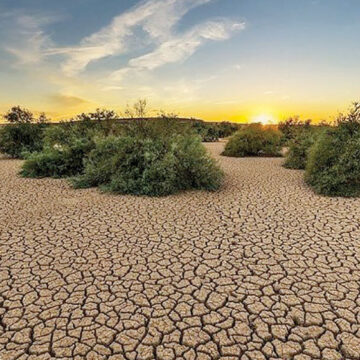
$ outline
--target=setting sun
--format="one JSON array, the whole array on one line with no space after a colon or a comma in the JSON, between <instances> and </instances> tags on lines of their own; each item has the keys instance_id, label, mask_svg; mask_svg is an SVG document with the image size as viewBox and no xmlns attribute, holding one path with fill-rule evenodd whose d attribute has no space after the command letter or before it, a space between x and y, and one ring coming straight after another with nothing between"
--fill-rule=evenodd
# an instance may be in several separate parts
<instances>
[{"instance_id":1,"label":"setting sun","mask_svg":"<svg viewBox=\"0 0 360 360\"><path fill-rule=\"evenodd\" d=\"M255 116L251 118L251 123L260 123L264 125L268 125L275 124L279 121L274 116L267 114L258 114L260 115L255 115Z\"/></svg>"}]
</instances>

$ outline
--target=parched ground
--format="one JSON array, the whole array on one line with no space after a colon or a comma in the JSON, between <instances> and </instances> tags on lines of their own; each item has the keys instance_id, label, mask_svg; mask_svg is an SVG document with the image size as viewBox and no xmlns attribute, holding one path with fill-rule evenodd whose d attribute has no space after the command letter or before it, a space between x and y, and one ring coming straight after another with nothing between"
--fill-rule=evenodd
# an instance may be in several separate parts
<instances>
[{"instance_id":1,"label":"parched ground","mask_svg":"<svg viewBox=\"0 0 360 360\"><path fill-rule=\"evenodd\" d=\"M214 359L322 359L327 360L360 359L360 199L323 198L315 195L304 185L301 172L281 168L282 159L236 159L218 157L226 175L226 184L218 193L190 192L160 199L104 195L95 190L73 190L62 180L38 180L22 179L16 176L21 162L2 159L0 164L0 359L127 359L131 360ZM207 146L217 158L223 145L219 143Z\"/></svg>"}]
</instances>

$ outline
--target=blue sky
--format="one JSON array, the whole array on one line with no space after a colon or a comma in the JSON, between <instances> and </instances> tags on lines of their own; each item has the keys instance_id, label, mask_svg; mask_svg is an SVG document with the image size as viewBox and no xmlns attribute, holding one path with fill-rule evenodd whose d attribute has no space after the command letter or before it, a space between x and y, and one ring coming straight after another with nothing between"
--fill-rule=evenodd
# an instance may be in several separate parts
<instances>
[{"instance_id":1,"label":"blue sky","mask_svg":"<svg viewBox=\"0 0 360 360\"><path fill-rule=\"evenodd\" d=\"M101 0L64 0L60 1L32 0L0 0L0 112L14 104L21 104L35 111L45 111L55 118L70 116L80 111L92 110L96 107L110 107L120 111L128 104L139 98L147 98L154 111L161 109L187 116L194 116L212 120L250 121L260 115L276 120L295 114L316 119L329 119L358 99L360 92L360 51L357 39L360 32L360 2L356 0Z\"/></svg>"}]
</instances>

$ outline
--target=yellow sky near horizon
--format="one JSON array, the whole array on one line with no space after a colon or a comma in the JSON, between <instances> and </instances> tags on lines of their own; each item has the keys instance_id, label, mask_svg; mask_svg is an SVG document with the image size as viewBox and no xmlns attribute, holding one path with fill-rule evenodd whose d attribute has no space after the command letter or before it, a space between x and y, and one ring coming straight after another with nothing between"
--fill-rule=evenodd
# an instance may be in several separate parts
<instances>
[{"instance_id":1,"label":"yellow sky near horizon","mask_svg":"<svg viewBox=\"0 0 360 360\"><path fill-rule=\"evenodd\" d=\"M148 116L155 116L161 112L176 114L180 117L189 117L201 119L207 121L226 121L242 123L260 122L271 123L277 123L286 119L292 116L298 116L303 120L310 119L315 123L322 121L333 122L339 113L347 111L351 104L351 102L344 104L317 104L313 103L295 104L281 104L268 102L256 104L255 102L249 102L208 104L204 103L194 104L182 104L178 107L164 104L166 102L159 102L154 104L148 103ZM30 110L37 116L43 111L52 121L67 120L83 112L88 112L93 111L97 108L104 108L114 110L121 116L124 114L127 104L120 106L103 106L102 104L93 102L79 102L65 108L51 107L51 104L21 104L19 105ZM17 104L2 104L0 107L0 113L5 114L10 108ZM5 122L2 118L1 122Z\"/></svg>"}]
</instances>

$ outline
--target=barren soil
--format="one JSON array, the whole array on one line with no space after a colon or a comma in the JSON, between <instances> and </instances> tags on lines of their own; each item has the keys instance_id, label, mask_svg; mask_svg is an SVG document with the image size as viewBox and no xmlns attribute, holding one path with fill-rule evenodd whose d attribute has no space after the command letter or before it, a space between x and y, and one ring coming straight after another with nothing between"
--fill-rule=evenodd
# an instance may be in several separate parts
<instances>
[{"instance_id":1,"label":"barren soil","mask_svg":"<svg viewBox=\"0 0 360 360\"><path fill-rule=\"evenodd\" d=\"M114 359L118 360L175 359L245 359L320 359L329 360L360 359L360 199L325 198L316 195L303 184L302 172L281 168L282 159L226 158L219 156L223 143L206 145L225 169L226 179L223 189L217 193L189 192L165 198L102 195L96 189L74 190L63 180L18 178L20 161L0 159L0 359Z\"/></svg>"}]
</instances>

